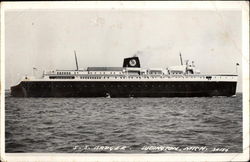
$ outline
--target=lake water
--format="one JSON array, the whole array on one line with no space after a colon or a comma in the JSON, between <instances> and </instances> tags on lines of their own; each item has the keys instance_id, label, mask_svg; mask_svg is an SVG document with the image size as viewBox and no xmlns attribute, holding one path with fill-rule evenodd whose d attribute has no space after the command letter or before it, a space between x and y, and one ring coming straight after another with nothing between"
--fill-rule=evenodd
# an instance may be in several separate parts
<instances>
[{"instance_id":1,"label":"lake water","mask_svg":"<svg viewBox=\"0 0 250 162\"><path fill-rule=\"evenodd\" d=\"M242 94L238 94L234 97L188 98L15 98L6 93L5 104L5 146L7 153L27 152L40 153L145 153L174 153L179 152L183 153L194 152L223 152L237 153L242 152Z\"/></svg>"}]
</instances>

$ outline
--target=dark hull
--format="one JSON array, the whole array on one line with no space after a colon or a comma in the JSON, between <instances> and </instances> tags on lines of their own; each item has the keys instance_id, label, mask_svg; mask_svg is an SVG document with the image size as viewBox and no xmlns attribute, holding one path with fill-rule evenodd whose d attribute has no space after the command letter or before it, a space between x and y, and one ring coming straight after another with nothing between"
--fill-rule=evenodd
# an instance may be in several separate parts
<instances>
[{"instance_id":1,"label":"dark hull","mask_svg":"<svg viewBox=\"0 0 250 162\"><path fill-rule=\"evenodd\" d=\"M115 97L200 97L223 96L230 96L235 95L236 91L236 82L169 82L171 81L165 82L106 82L94 81L88 82L84 81L69 81L65 82L59 81L53 81L47 82L43 81L39 82L32 82L21 82L18 86L11 87L11 95L15 97L108 97L106 96Z\"/></svg>"}]
</instances>

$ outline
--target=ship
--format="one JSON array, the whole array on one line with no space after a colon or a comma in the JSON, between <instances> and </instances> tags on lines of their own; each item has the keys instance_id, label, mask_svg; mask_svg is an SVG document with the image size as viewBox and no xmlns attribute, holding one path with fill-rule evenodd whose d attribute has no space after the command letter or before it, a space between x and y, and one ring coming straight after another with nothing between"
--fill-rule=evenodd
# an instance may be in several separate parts
<instances>
[{"instance_id":1,"label":"ship","mask_svg":"<svg viewBox=\"0 0 250 162\"><path fill-rule=\"evenodd\" d=\"M195 66L193 61L191 65L187 59L183 64L181 53L180 54L180 60L181 64L177 66L172 66L165 68L141 68L140 60L138 56L134 56L123 59L123 66L119 67L88 67L82 70L78 69L78 63L76 53L75 54L76 70L52 70L44 72L41 77L27 76L23 77L19 84L11 87L11 96L16 97L108 97L106 98L122 97L193 97L234 96L236 93L237 79L238 75L236 74L229 75L225 74L217 74L213 75L207 74L202 74Z\"/></svg>"}]
</instances>

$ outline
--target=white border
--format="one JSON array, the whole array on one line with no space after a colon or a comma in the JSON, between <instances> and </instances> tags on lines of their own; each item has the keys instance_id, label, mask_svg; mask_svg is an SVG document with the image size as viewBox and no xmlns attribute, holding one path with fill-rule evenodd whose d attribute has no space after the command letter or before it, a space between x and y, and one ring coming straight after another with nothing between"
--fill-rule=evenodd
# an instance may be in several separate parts
<instances>
[{"instance_id":1,"label":"white border","mask_svg":"<svg viewBox=\"0 0 250 162\"><path fill-rule=\"evenodd\" d=\"M5 25L4 17L4 13L3 4L1 4L1 34L0 32L1 36L0 44L1 50L1 78L1 83L0 87L1 93L0 91L1 103L1 112L0 114L1 116L0 121L1 119L0 136L0 141L0 160L5 159L5 153L4 155L5 149L5 40L4 42L5 34L4 30Z\"/></svg>"},{"instance_id":2,"label":"white border","mask_svg":"<svg viewBox=\"0 0 250 162\"><path fill-rule=\"evenodd\" d=\"M214 10L218 9L229 10L239 10L241 9L241 5L244 5L243 3L235 1L228 2L224 2L218 1L219 2L211 1L199 2L190 1L180 2L172 1L164 2L160 1L156 2L148 1L107 1L103 2L97 1L73 2L70 2L65 2L12 2L3 2L2 5L3 5L5 10L14 9L154 9L187 10ZM247 3L245 4L247 7Z\"/></svg>"},{"instance_id":3,"label":"white border","mask_svg":"<svg viewBox=\"0 0 250 162\"><path fill-rule=\"evenodd\" d=\"M52 161L247 161L249 158L249 36L249 3L245 1L232 1L228 2L216 1L211 2L207 1L203 2L186 1L178 2L147 2L143 1L131 2L118 2L112 1L100 2L96 2L90 1L92 2L5 2L1 3L1 135L1 160L10 162L11 161ZM4 80L5 76L5 44L4 40L5 36L5 24L4 15L6 10L28 9L32 10L33 9L112 9L123 9L127 10L136 9L156 9L179 10L212 10L214 11L218 9L223 10L237 10L242 11L242 49L243 57L242 55L243 83L243 153L236 154L230 153L211 153L185 154L181 153L169 154L57 154L29 153L18 154L20 153L5 153L5 138L4 134L5 126L5 118L4 114L5 110L4 105L5 101L4 90L5 84Z\"/></svg>"}]
</instances>

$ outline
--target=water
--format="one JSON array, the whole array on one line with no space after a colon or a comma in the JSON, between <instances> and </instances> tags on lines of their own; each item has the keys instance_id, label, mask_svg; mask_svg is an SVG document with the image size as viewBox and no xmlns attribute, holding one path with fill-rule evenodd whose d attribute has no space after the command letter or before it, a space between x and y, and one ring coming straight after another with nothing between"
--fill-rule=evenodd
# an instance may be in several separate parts
<instances>
[{"instance_id":1,"label":"water","mask_svg":"<svg viewBox=\"0 0 250 162\"><path fill-rule=\"evenodd\" d=\"M242 152L242 95L238 94L234 97L190 98L14 98L6 94L5 102L5 136L6 152L10 153L23 152L50 153L156 153L171 153L179 152L183 153L194 152L226 152L234 153Z\"/></svg>"}]
</instances>

